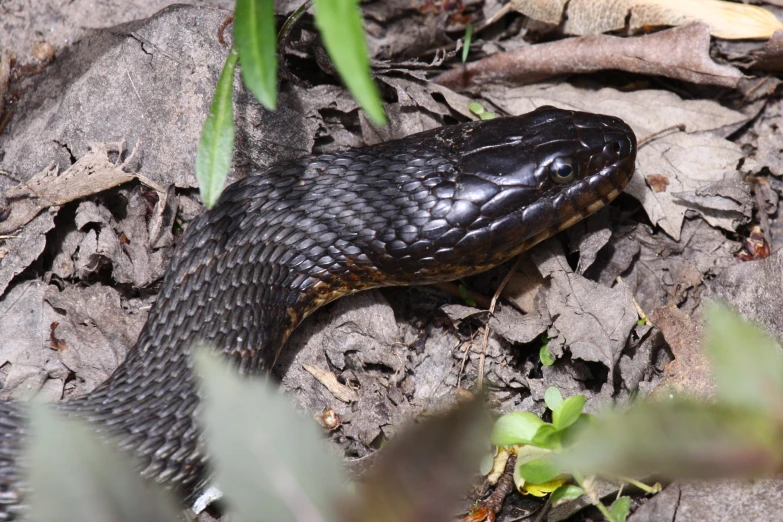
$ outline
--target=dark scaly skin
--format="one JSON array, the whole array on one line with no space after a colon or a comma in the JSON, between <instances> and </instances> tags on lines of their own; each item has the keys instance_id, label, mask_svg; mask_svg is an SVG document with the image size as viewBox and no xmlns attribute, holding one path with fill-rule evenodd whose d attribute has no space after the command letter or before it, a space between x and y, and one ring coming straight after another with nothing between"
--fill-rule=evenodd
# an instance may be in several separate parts
<instances>
[{"instance_id":1,"label":"dark scaly skin","mask_svg":"<svg viewBox=\"0 0 783 522\"><path fill-rule=\"evenodd\" d=\"M632 176L637 142L631 129L618 118L544 108L525 115L441 128L380 145L333 154L311 156L277 166L228 186L216 206L191 223L163 281L158 299L133 350L112 376L91 394L59 405L62 410L87 419L138 458L143 475L190 493L205 480L207 462L194 412L199 402L191 371L190 356L194 342L210 342L247 374L271 368L292 329L316 308L341 296L374 287L422 284L455 279L491 268L592 213L618 195ZM0 415L0 519L14 516L24 488L16 460L27 431L21 406L3 402ZM552 167L566 160L576 168L576 179L563 185L553 182Z\"/></svg>"}]
</instances>

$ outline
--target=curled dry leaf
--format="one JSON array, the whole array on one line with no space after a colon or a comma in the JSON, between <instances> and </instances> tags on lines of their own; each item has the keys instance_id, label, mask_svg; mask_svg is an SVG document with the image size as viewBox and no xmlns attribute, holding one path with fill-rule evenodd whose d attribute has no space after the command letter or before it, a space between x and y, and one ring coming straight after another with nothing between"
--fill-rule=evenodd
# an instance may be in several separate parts
<instances>
[{"instance_id":1,"label":"curled dry leaf","mask_svg":"<svg viewBox=\"0 0 783 522\"><path fill-rule=\"evenodd\" d=\"M743 76L736 68L714 63L709 54L710 38L708 25L692 24L652 34L631 38L625 38L602 35L594 35L535 45L503 53L498 53L443 73L434 81L455 90L492 83L523 84L535 83L545 78L560 74L585 73L608 69L617 69L642 74L659 75L699 84L708 84L735 88Z\"/></svg>"},{"instance_id":2,"label":"curled dry leaf","mask_svg":"<svg viewBox=\"0 0 783 522\"><path fill-rule=\"evenodd\" d=\"M769 11L760 7L717 0L574 0L568 2L562 0L511 0L511 8L533 19L557 25L567 14L564 29L567 34L579 35L596 34L627 29L633 31L656 26L680 26L695 22L703 22L709 25L711 34L716 37L727 39L767 39L777 30L783 28L783 24Z\"/></svg>"},{"instance_id":3,"label":"curled dry leaf","mask_svg":"<svg viewBox=\"0 0 783 522\"><path fill-rule=\"evenodd\" d=\"M778 72L783 71L783 30L777 30L765 44L762 49L752 52L753 62L750 67L753 69L759 69L771 72Z\"/></svg>"},{"instance_id":4,"label":"curled dry leaf","mask_svg":"<svg viewBox=\"0 0 783 522\"><path fill-rule=\"evenodd\" d=\"M28 180L7 191L5 195L13 204L9 218L0 224L0 233L7 233L22 227L43 210L50 207L57 206L121 185L133 179L137 179L164 195L165 190L150 180L124 170L134 156L138 146L122 161L113 162L109 159L108 152L115 151L122 155L125 143L90 143L91 151L68 168L64 173L60 174L57 167L51 165Z\"/></svg>"}]
</instances>

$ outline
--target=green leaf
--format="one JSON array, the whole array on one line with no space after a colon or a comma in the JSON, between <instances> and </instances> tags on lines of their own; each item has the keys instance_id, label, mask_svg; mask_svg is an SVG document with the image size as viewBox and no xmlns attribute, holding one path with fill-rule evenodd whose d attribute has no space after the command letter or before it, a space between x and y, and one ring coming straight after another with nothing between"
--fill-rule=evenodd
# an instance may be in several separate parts
<instances>
[{"instance_id":1,"label":"green leaf","mask_svg":"<svg viewBox=\"0 0 783 522\"><path fill-rule=\"evenodd\" d=\"M550 386L545 393L544 400L546 405L550 410L554 411L564 400L561 393L558 388L554 386Z\"/></svg>"},{"instance_id":2,"label":"green leaf","mask_svg":"<svg viewBox=\"0 0 783 522\"><path fill-rule=\"evenodd\" d=\"M579 417L571 426L561 431L561 445L565 447L572 445L586 429L598 422L598 419L595 415L582 413Z\"/></svg>"},{"instance_id":3,"label":"green leaf","mask_svg":"<svg viewBox=\"0 0 783 522\"><path fill-rule=\"evenodd\" d=\"M376 125L385 125L386 119L378 90L371 76L366 42L358 0L314 0L315 12L315 22L320 32L325 47L343 81L357 101Z\"/></svg>"},{"instance_id":4,"label":"green leaf","mask_svg":"<svg viewBox=\"0 0 783 522\"><path fill-rule=\"evenodd\" d=\"M548 344L544 344L540 349L539 356L541 363L545 366L551 366L554 364L555 360L551 353L549 352L548 348Z\"/></svg>"},{"instance_id":5,"label":"green leaf","mask_svg":"<svg viewBox=\"0 0 783 522\"><path fill-rule=\"evenodd\" d=\"M234 44L238 50L242 76L245 84L266 109L272 110L276 109L277 93L277 47L275 21L274 0L237 0L234 21Z\"/></svg>"},{"instance_id":6,"label":"green leaf","mask_svg":"<svg viewBox=\"0 0 783 522\"><path fill-rule=\"evenodd\" d=\"M557 429L551 424L543 424L537 431L531 443L536 446L548 449L559 449L561 445L561 438L562 432Z\"/></svg>"},{"instance_id":7,"label":"green leaf","mask_svg":"<svg viewBox=\"0 0 783 522\"><path fill-rule=\"evenodd\" d=\"M565 484L553 492L550 498L550 501L553 506L556 506L558 502L576 500L585 494L585 491L580 487L575 485Z\"/></svg>"},{"instance_id":8,"label":"green leaf","mask_svg":"<svg viewBox=\"0 0 783 522\"><path fill-rule=\"evenodd\" d=\"M524 479L526 483L535 484L542 484L550 481L560 474L560 469L554 461L549 459L540 459L524 463L519 466L518 474Z\"/></svg>"},{"instance_id":9,"label":"green leaf","mask_svg":"<svg viewBox=\"0 0 783 522\"><path fill-rule=\"evenodd\" d=\"M221 192L231 163L234 141L233 102L233 80L238 54L233 47L227 58L219 79L209 113L203 127L199 143L196 160L196 174L199 184L200 192L205 205L210 208L216 203Z\"/></svg>"},{"instance_id":10,"label":"green leaf","mask_svg":"<svg viewBox=\"0 0 783 522\"><path fill-rule=\"evenodd\" d=\"M339 518L334 500L344 494L346 481L340 463L333 452L328 449L315 421L296 414L291 404L268 383L260 379L249 380L240 378L214 357L202 350L195 355L195 364L204 389L203 422L206 429L205 438L209 452L213 456L216 479L238 521L257 521L261 512L265 521L294 522L306 519L336 522Z\"/></svg>"},{"instance_id":11,"label":"green leaf","mask_svg":"<svg viewBox=\"0 0 783 522\"><path fill-rule=\"evenodd\" d=\"M502 416L496 422L493 428L490 440L495 446L508 446L518 444L530 444L539 428L546 423L533 413L522 411L516 411Z\"/></svg>"},{"instance_id":12,"label":"green leaf","mask_svg":"<svg viewBox=\"0 0 783 522\"><path fill-rule=\"evenodd\" d=\"M30 407L32 436L27 451L30 463L29 478L33 493L29 519L39 522L79 521L86 522L122 521L133 522L140 520L158 522L171 522L178 519L177 511L172 503L155 484L143 480L126 457L96 438L95 434L82 422L67 418L43 405L32 403Z\"/></svg>"},{"instance_id":13,"label":"green leaf","mask_svg":"<svg viewBox=\"0 0 783 522\"><path fill-rule=\"evenodd\" d=\"M609 510L616 522L625 522L629 512L630 508L631 501L630 497L625 496L621 496L614 501L610 507Z\"/></svg>"},{"instance_id":14,"label":"green leaf","mask_svg":"<svg viewBox=\"0 0 783 522\"><path fill-rule=\"evenodd\" d=\"M476 301L469 297L469 292L466 286L462 284L458 285L460 295L464 302L469 306L476 307L477 305Z\"/></svg>"},{"instance_id":15,"label":"green leaf","mask_svg":"<svg viewBox=\"0 0 783 522\"><path fill-rule=\"evenodd\" d=\"M461 59L463 63L466 62L468 56L471 43L472 42L473 28L472 24L469 24L466 29L462 51Z\"/></svg>"},{"instance_id":16,"label":"green leaf","mask_svg":"<svg viewBox=\"0 0 783 522\"><path fill-rule=\"evenodd\" d=\"M488 120L496 118L496 115L492 112L488 111L483 113L479 116L481 120Z\"/></svg>"},{"instance_id":17,"label":"green leaf","mask_svg":"<svg viewBox=\"0 0 783 522\"><path fill-rule=\"evenodd\" d=\"M728 403L766 411L779 419L783 416L783 358L780 347L756 325L743 321L734 313L725 307L715 303L710 303L705 310L707 343L706 347L712 361L713 371L721 397Z\"/></svg>"},{"instance_id":18,"label":"green leaf","mask_svg":"<svg viewBox=\"0 0 783 522\"><path fill-rule=\"evenodd\" d=\"M579 418L586 402L586 397L582 395L577 395L568 398L555 408L552 412L553 425L559 430L564 430L576 422Z\"/></svg>"},{"instance_id":19,"label":"green leaf","mask_svg":"<svg viewBox=\"0 0 783 522\"><path fill-rule=\"evenodd\" d=\"M525 480L519 473L520 467L524 464L529 462L547 458L553 454L550 450L544 449L529 445L518 447L517 454L517 458L514 469L513 478L515 485L517 489L523 488L525 484Z\"/></svg>"},{"instance_id":20,"label":"green leaf","mask_svg":"<svg viewBox=\"0 0 783 522\"><path fill-rule=\"evenodd\" d=\"M473 101L468 104L468 107L469 111L478 116L486 112L486 111L484 107L481 103Z\"/></svg>"}]
</instances>

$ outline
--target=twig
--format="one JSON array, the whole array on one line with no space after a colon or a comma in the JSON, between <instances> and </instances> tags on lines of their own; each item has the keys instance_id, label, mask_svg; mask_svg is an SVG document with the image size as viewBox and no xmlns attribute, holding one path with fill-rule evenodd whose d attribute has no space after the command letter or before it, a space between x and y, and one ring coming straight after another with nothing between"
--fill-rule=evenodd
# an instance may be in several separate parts
<instances>
[{"instance_id":1,"label":"twig","mask_svg":"<svg viewBox=\"0 0 783 522\"><path fill-rule=\"evenodd\" d=\"M644 320L646 324L651 324L649 317L645 313L633 295L630 296L635 307L638 315L640 319ZM619 283L623 283L623 278L617 275L616 281Z\"/></svg>"},{"instance_id":2,"label":"twig","mask_svg":"<svg viewBox=\"0 0 783 522\"><path fill-rule=\"evenodd\" d=\"M483 30L496 22L512 10L511 2L509 2L499 10L496 12L480 26L476 30L475 32L479 32Z\"/></svg>"},{"instance_id":3,"label":"twig","mask_svg":"<svg viewBox=\"0 0 783 522\"><path fill-rule=\"evenodd\" d=\"M471 351L471 347L475 338L475 334L478 332L472 332L470 341L465 344L466 346L461 363L460 369L458 375L458 380L456 388L459 390L461 386L461 379L465 368L468 355Z\"/></svg>"},{"instance_id":4,"label":"twig","mask_svg":"<svg viewBox=\"0 0 783 522\"><path fill-rule=\"evenodd\" d=\"M217 39L221 46L226 47L227 43L224 38L224 32L227 27L234 19L234 15L232 14L227 16L218 29L217 34Z\"/></svg>"},{"instance_id":5,"label":"twig","mask_svg":"<svg viewBox=\"0 0 783 522\"><path fill-rule=\"evenodd\" d=\"M685 132L686 128L685 124L678 124L662 129L639 140L637 146L640 147L654 140L660 138L664 134L674 130L678 130L681 132Z\"/></svg>"},{"instance_id":6,"label":"twig","mask_svg":"<svg viewBox=\"0 0 783 522\"><path fill-rule=\"evenodd\" d=\"M490 313L485 328L480 355L478 373L478 390L483 390L483 385L485 358L486 351L490 330L489 321L494 312L498 300L500 295L510 280L511 276L515 273L522 260L522 256L518 256L513 266L506 275L501 283L498 287L491 301L489 308Z\"/></svg>"},{"instance_id":7,"label":"twig","mask_svg":"<svg viewBox=\"0 0 783 522\"><path fill-rule=\"evenodd\" d=\"M500 512L505 498L516 489L514 482L513 474L517 457L513 453L508 459L505 466L504 471L498 481L494 491L484 502L488 509L495 515Z\"/></svg>"},{"instance_id":8,"label":"twig","mask_svg":"<svg viewBox=\"0 0 783 522\"><path fill-rule=\"evenodd\" d=\"M740 102L740 106L743 106L751 95L762 86L771 78L771 74L768 74L758 82L750 89L744 95Z\"/></svg>"}]
</instances>

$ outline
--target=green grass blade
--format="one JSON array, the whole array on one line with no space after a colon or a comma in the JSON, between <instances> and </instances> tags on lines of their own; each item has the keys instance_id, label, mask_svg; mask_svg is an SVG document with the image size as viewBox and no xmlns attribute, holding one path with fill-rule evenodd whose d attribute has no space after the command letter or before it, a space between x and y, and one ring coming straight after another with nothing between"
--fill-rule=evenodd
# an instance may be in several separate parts
<instances>
[{"instance_id":1,"label":"green grass blade","mask_svg":"<svg viewBox=\"0 0 783 522\"><path fill-rule=\"evenodd\" d=\"M238 55L233 47L227 58L219 79L208 117L203 126L198 148L196 160L196 174L199 184L200 192L205 205L209 208L215 204L222 190L231 162L234 143L233 98L233 81Z\"/></svg>"},{"instance_id":2,"label":"green grass blade","mask_svg":"<svg viewBox=\"0 0 783 522\"><path fill-rule=\"evenodd\" d=\"M277 48L274 5L274 0L237 0L236 5L234 24L234 44L238 50L242 76L244 83L264 107L270 110L276 109L277 95Z\"/></svg>"},{"instance_id":3,"label":"green grass blade","mask_svg":"<svg viewBox=\"0 0 783 522\"><path fill-rule=\"evenodd\" d=\"M374 123L378 125L386 124L386 119L379 93L370 73L370 67L362 20L357 0L315 0L315 21L327 51L346 86Z\"/></svg>"},{"instance_id":4,"label":"green grass blade","mask_svg":"<svg viewBox=\"0 0 783 522\"><path fill-rule=\"evenodd\" d=\"M472 41L473 28L472 24L469 24L466 29L463 47L461 55L461 60L464 64L467 59Z\"/></svg>"}]
</instances>

